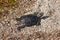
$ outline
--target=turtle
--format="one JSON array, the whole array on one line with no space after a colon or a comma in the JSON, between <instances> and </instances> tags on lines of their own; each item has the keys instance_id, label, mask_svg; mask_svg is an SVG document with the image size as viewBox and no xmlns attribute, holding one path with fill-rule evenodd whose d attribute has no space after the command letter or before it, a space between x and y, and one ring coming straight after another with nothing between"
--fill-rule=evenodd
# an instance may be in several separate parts
<instances>
[{"instance_id":1,"label":"turtle","mask_svg":"<svg viewBox=\"0 0 60 40\"><path fill-rule=\"evenodd\" d=\"M21 30L21 28L25 28L26 26L29 27L34 25L38 26L41 25L41 19L45 19L49 17L50 16L43 16L44 13L34 12L34 14L30 14L21 16L20 18L16 18L16 20L20 22L20 26L16 28L19 30Z\"/></svg>"}]
</instances>

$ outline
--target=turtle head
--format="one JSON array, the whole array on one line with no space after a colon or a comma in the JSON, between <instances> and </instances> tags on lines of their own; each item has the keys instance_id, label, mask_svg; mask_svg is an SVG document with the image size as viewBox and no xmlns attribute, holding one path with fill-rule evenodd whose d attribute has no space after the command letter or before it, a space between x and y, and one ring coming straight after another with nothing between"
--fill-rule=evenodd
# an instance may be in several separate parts
<instances>
[{"instance_id":1,"label":"turtle head","mask_svg":"<svg viewBox=\"0 0 60 40\"><path fill-rule=\"evenodd\" d=\"M41 13L37 14L37 16L41 18L44 14L42 11Z\"/></svg>"},{"instance_id":2,"label":"turtle head","mask_svg":"<svg viewBox=\"0 0 60 40\"><path fill-rule=\"evenodd\" d=\"M38 13L40 12L34 12L34 16L35 14L38 18L43 19L45 19L49 17L50 16L42 16L45 14L42 12Z\"/></svg>"},{"instance_id":3,"label":"turtle head","mask_svg":"<svg viewBox=\"0 0 60 40\"><path fill-rule=\"evenodd\" d=\"M39 15L38 13L38 17L42 19L45 19L49 17L50 16L43 16L44 14L42 11Z\"/></svg>"},{"instance_id":4,"label":"turtle head","mask_svg":"<svg viewBox=\"0 0 60 40\"><path fill-rule=\"evenodd\" d=\"M37 17L41 17L45 14L43 12L39 13L41 12L34 12L34 16L35 14Z\"/></svg>"}]
</instances>

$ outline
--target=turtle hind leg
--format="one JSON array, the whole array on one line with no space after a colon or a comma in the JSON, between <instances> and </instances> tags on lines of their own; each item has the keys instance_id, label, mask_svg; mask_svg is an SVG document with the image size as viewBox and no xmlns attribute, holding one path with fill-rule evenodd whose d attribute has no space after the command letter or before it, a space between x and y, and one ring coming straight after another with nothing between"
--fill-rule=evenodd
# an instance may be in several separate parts
<instances>
[{"instance_id":1,"label":"turtle hind leg","mask_svg":"<svg viewBox=\"0 0 60 40\"><path fill-rule=\"evenodd\" d=\"M22 26L17 27L17 30L21 31L21 29L25 28L25 25L20 25Z\"/></svg>"}]
</instances>

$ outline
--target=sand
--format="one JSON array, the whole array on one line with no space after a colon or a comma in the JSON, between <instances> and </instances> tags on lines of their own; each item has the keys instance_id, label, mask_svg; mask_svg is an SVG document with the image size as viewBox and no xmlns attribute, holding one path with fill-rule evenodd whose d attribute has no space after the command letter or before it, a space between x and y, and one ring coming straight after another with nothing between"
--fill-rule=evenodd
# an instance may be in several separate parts
<instances>
[{"instance_id":1,"label":"sand","mask_svg":"<svg viewBox=\"0 0 60 40\"><path fill-rule=\"evenodd\" d=\"M11 13L0 20L0 40L60 40L60 0L18 0L19 4L18 3L19 6L17 8L13 9L9 9L9 13ZM23 15L34 14L34 12L39 12L39 13L43 12L45 14L42 16L50 16L46 19L41 19L41 25L37 26L35 25L30 27L26 27L24 28L20 31L17 30L17 27L20 26L16 23L18 23L16 20L16 18L18 18L22 16Z\"/></svg>"}]
</instances>

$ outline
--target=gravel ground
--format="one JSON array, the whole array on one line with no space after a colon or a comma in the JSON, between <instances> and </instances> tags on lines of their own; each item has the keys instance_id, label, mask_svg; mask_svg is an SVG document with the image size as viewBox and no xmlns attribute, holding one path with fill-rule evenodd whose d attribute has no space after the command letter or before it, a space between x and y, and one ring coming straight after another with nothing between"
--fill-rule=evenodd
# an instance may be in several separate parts
<instances>
[{"instance_id":1,"label":"gravel ground","mask_svg":"<svg viewBox=\"0 0 60 40\"><path fill-rule=\"evenodd\" d=\"M14 9L7 10L9 11L9 15L5 15L5 17L0 19L0 40L60 40L60 0L18 0L19 4L19 5L16 9L12 10ZM22 16L22 15L33 14L35 12L39 12L39 13L43 12L44 14L44 16L49 16L49 18L45 19L41 19L41 25L37 26L35 25L30 27L26 27L24 28L20 31L17 30L17 27L20 25L16 25L19 23L16 21L16 18L18 18ZM5 12L4 11L4 13L5 13Z\"/></svg>"}]
</instances>

